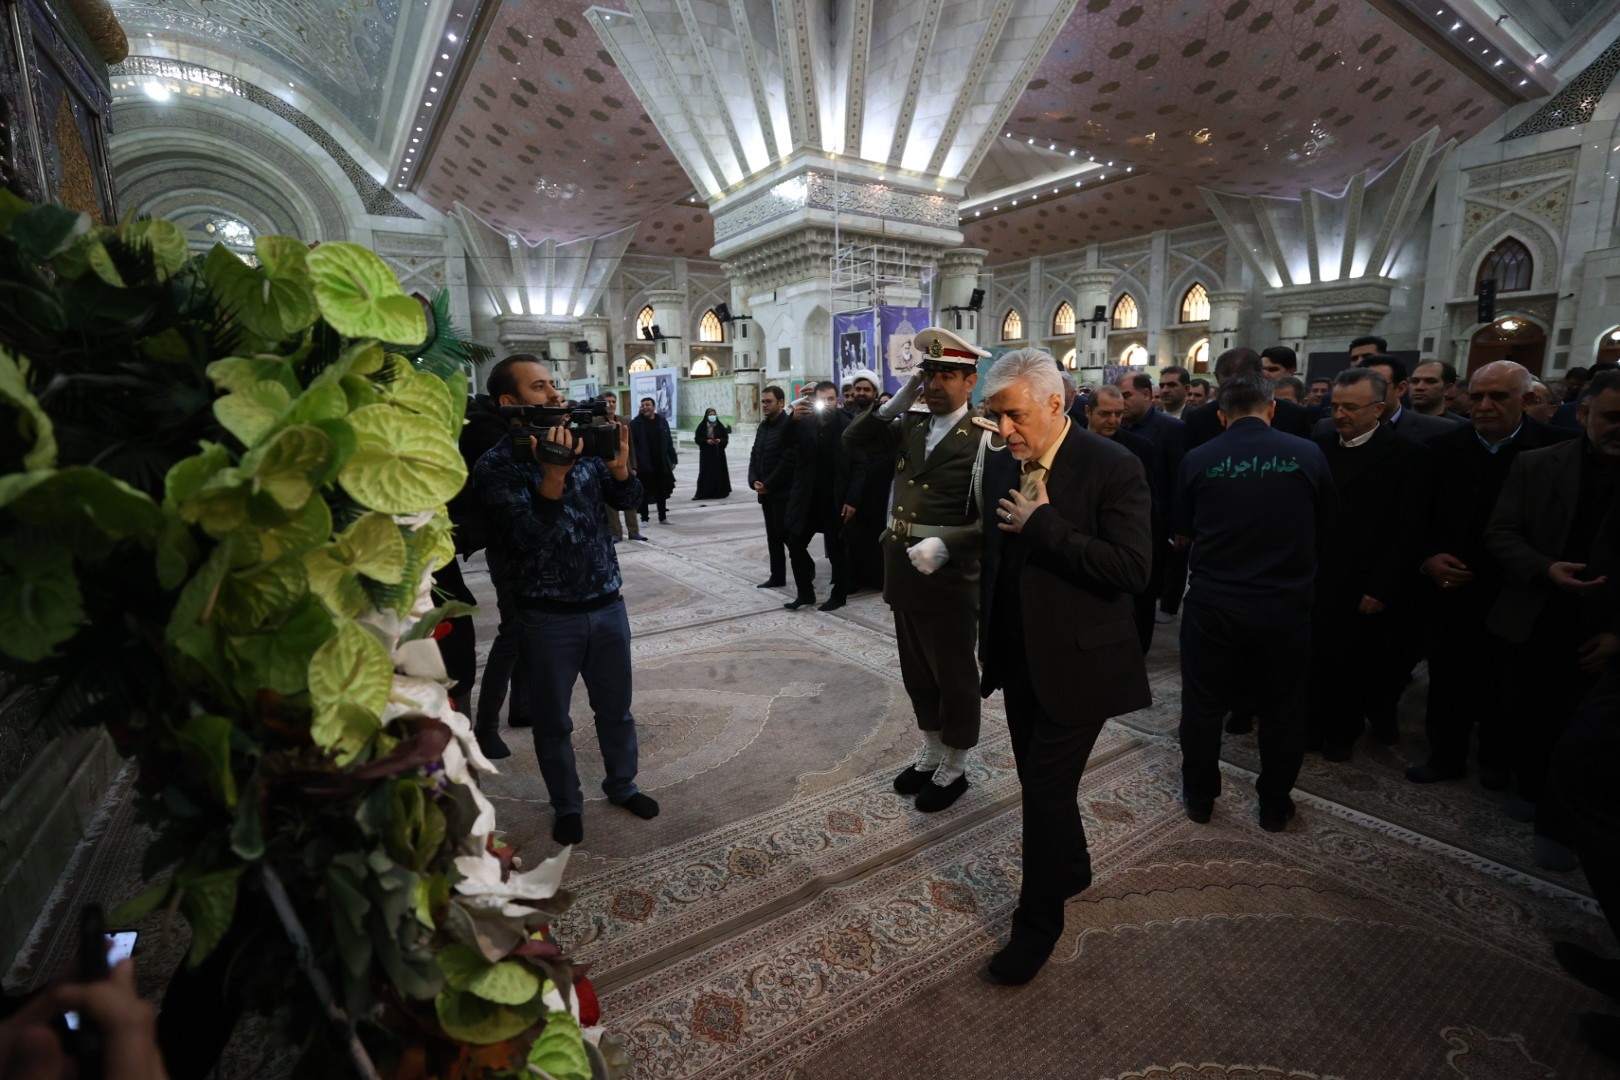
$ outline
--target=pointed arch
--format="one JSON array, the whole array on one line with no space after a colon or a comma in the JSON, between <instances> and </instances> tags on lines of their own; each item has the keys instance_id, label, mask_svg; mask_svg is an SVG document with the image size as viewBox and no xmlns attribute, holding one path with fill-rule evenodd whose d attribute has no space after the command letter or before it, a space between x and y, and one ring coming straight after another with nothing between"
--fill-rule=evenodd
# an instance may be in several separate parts
<instances>
[{"instance_id":1,"label":"pointed arch","mask_svg":"<svg viewBox=\"0 0 1620 1080\"><path fill-rule=\"evenodd\" d=\"M1001 341L1015 341L1022 340L1024 336L1022 317L1016 308L1009 308L1004 316L1001 326Z\"/></svg>"},{"instance_id":2,"label":"pointed arch","mask_svg":"<svg viewBox=\"0 0 1620 1080\"><path fill-rule=\"evenodd\" d=\"M1210 303L1208 291L1202 283L1195 281L1183 295L1180 303L1179 320L1182 324L1208 322L1210 318Z\"/></svg>"},{"instance_id":3,"label":"pointed arch","mask_svg":"<svg viewBox=\"0 0 1620 1080\"><path fill-rule=\"evenodd\" d=\"M1076 314L1073 305L1066 300L1058 304L1053 314L1051 328L1051 337L1067 337L1075 335L1076 323Z\"/></svg>"},{"instance_id":4,"label":"pointed arch","mask_svg":"<svg viewBox=\"0 0 1620 1080\"><path fill-rule=\"evenodd\" d=\"M654 369L653 361L648 356L642 355L633 359L629 366L628 371L633 372L641 372L650 371Z\"/></svg>"},{"instance_id":5,"label":"pointed arch","mask_svg":"<svg viewBox=\"0 0 1620 1080\"><path fill-rule=\"evenodd\" d=\"M1484 281L1493 280L1498 293L1530 290L1535 261L1528 247L1515 236L1509 235L1496 244L1481 261L1475 275L1474 294L1479 293Z\"/></svg>"},{"instance_id":6,"label":"pointed arch","mask_svg":"<svg viewBox=\"0 0 1620 1080\"><path fill-rule=\"evenodd\" d=\"M1115 330L1132 330L1140 327L1140 307L1131 292L1124 292L1118 298L1112 308L1110 327Z\"/></svg>"},{"instance_id":7,"label":"pointed arch","mask_svg":"<svg viewBox=\"0 0 1620 1080\"><path fill-rule=\"evenodd\" d=\"M1476 296L1475 288L1480 270L1489 254L1504 240L1511 238L1523 244L1531 254L1531 289L1549 290L1559 280L1561 251L1558 240L1540 223L1517 213L1509 213L1497 219L1463 245L1452 265L1454 270L1453 297Z\"/></svg>"},{"instance_id":8,"label":"pointed arch","mask_svg":"<svg viewBox=\"0 0 1620 1080\"><path fill-rule=\"evenodd\" d=\"M714 309L710 308L700 317L698 340L703 343L722 343L724 339L724 326Z\"/></svg>"},{"instance_id":9,"label":"pointed arch","mask_svg":"<svg viewBox=\"0 0 1620 1080\"><path fill-rule=\"evenodd\" d=\"M712 377L718 374L718 367L713 359L705 355L701 355L693 360L689 374L692 379Z\"/></svg>"},{"instance_id":10,"label":"pointed arch","mask_svg":"<svg viewBox=\"0 0 1620 1080\"><path fill-rule=\"evenodd\" d=\"M1138 343L1133 343L1124 349L1119 360L1120 365L1136 367L1147 366L1149 362L1149 356L1144 346Z\"/></svg>"},{"instance_id":11,"label":"pointed arch","mask_svg":"<svg viewBox=\"0 0 1620 1080\"><path fill-rule=\"evenodd\" d=\"M637 315L636 322L636 340L647 340L648 332L654 324L656 318L653 307L649 304L644 306Z\"/></svg>"}]
</instances>

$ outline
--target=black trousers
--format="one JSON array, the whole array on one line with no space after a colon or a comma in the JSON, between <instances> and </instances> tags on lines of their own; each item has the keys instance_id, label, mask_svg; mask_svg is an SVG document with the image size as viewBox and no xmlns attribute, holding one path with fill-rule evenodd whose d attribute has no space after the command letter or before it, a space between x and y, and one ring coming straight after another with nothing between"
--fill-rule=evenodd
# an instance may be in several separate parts
<instances>
[{"instance_id":1,"label":"black trousers","mask_svg":"<svg viewBox=\"0 0 1620 1080\"><path fill-rule=\"evenodd\" d=\"M522 666L517 663L519 647L518 609L505 584L506 560L500 548L493 546L486 549L486 558L496 591L499 625L488 655L479 691L475 729L493 733L499 729L501 710L506 701L510 686L511 706L507 716L517 718L519 726L527 726L533 721L528 712L529 705L523 682Z\"/></svg>"},{"instance_id":2,"label":"black trousers","mask_svg":"<svg viewBox=\"0 0 1620 1080\"><path fill-rule=\"evenodd\" d=\"M808 532L789 537L787 546L796 592L801 598L814 596L815 561L808 551L816 533ZM825 554L831 565L831 589L833 594L842 595L848 591L848 570L845 547L838 526L831 526L822 533Z\"/></svg>"},{"instance_id":3,"label":"black trousers","mask_svg":"<svg viewBox=\"0 0 1620 1080\"><path fill-rule=\"evenodd\" d=\"M1516 790L1520 798L1536 804L1535 833L1568 844L1571 829L1558 786L1551 779L1550 771L1554 751L1579 707L1597 682L1597 676L1581 671L1575 657L1582 636L1549 619L1543 619L1523 645L1494 638L1498 657L1512 656L1519 678L1510 680L1503 695L1503 732L1510 755Z\"/></svg>"},{"instance_id":4,"label":"black trousers","mask_svg":"<svg viewBox=\"0 0 1620 1080\"><path fill-rule=\"evenodd\" d=\"M1483 630L1488 606L1473 597L1458 597L1438 602L1428 650L1430 683L1425 722L1430 749L1428 764L1444 773L1460 773L1466 770L1474 727L1479 726L1479 767L1504 772L1509 768L1508 748L1502 730L1501 706L1495 689L1499 684L1501 663L1517 666L1516 658L1497 656L1492 637Z\"/></svg>"},{"instance_id":5,"label":"black trousers","mask_svg":"<svg viewBox=\"0 0 1620 1080\"><path fill-rule=\"evenodd\" d=\"M770 569L769 580L777 582L785 582L787 574L786 541L786 528L785 523L786 501L778 499L768 499L759 503L765 521L766 539Z\"/></svg>"},{"instance_id":6,"label":"black trousers","mask_svg":"<svg viewBox=\"0 0 1620 1080\"><path fill-rule=\"evenodd\" d=\"M1311 625L1309 612L1280 612L1268 614L1239 614L1189 597L1184 604L1180 633L1182 681L1182 711L1179 734L1183 756L1183 784L1188 796L1212 799L1221 793L1219 762L1223 717L1245 693L1251 698L1259 723L1258 735L1262 769L1255 785L1263 806L1284 804L1297 778L1304 755L1307 664L1310 656Z\"/></svg>"},{"instance_id":7,"label":"black trousers","mask_svg":"<svg viewBox=\"0 0 1620 1080\"><path fill-rule=\"evenodd\" d=\"M667 499L662 498L654 500L644 498L638 507L641 520L648 521L650 508L656 505L660 522L667 516Z\"/></svg>"},{"instance_id":8,"label":"black trousers","mask_svg":"<svg viewBox=\"0 0 1620 1080\"><path fill-rule=\"evenodd\" d=\"M1551 777L1566 818L1569 838L1581 861L1588 880L1616 938L1620 943L1620 800L1617 796L1613 778L1620 767L1620 667L1611 662L1581 703L1559 741L1553 754Z\"/></svg>"},{"instance_id":9,"label":"black trousers","mask_svg":"<svg viewBox=\"0 0 1620 1080\"><path fill-rule=\"evenodd\" d=\"M1309 686L1318 688L1318 700L1308 703L1307 733L1312 745L1351 748L1370 724L1375 729L1394 729L1397 725L1397 708L1411 664L1405 636L1407 612L1395 605L1376 615L1363 615L1358 613L1359 598L1321 598L1313 620Z\"/></svg>"},{"instance_id":10,"label":"black trousers","mask_svg":"<svg viewBox=\"0 0 1620 1080\"><path fill-rule=\"evenodd\" d=\"M1014 939L1049 945L1055 943L1063 931L1065 902L1071 894L1090 880L1090 859L1078 802L1079 784L1088 759L1104 721L1076 724L1058 723L1040 706L1024 660L1014 656L1003 668L1003 693L1009 733L1022 790L1022 881L1012 929Z\"/></svg>"},{"instance_id":11,"label":"black trousers","mask_svg":"<svg viewBox=\"0 0 1620 1080\"><path fill-rule=\"evenodd\" d=\"M1179 611L1187 585L1188 575L1188 551L1170 548L1164 555L1165 572L1160 604L1160 610L1173 615Z\"/></svg>"},{"instance_id":12,"label":"black trousers","mask_svg":"<svg viewBox=\"0 0 1620 1080\"><path fill-rule=\"evenodd\" d=\"M977 612L915 613L893 611L903 682L921 730L939 732L945 745L965 750L976 745L980 734L981 700L976 652L977 638Z\"/></svg>"},{"instance_id":13,"label":"black trousers","mask_svg":"<svg viewBox=\"0 0 1620 1080\"><path fill-rule=\"evenodd\" d=\"M477 678L476 635L472 615L450 619L451 631L437 642L446 670L452 682L449 692L457 710L466 713L469 707L471 691ZM468 604L476 605L478 601L465 582L459 561L455 558L434 574L433 586L448 596Z\"/></svg>"}]
</instances>

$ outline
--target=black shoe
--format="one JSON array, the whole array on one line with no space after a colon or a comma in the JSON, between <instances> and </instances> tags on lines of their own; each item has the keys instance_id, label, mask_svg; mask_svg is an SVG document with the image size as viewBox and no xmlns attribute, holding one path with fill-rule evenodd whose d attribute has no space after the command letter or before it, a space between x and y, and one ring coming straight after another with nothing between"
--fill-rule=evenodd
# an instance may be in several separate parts
<instances>
[{"instance_id":1,"label":"black shoe","mask_svg":"<svg viewBox=\"0 0 1620 1080\"><path fill-rule=\"evenodd\" d=\"M828 600L819 606L818 611L827 612L833 611L845 606L846 600L846 596L835 592Z\"/></svg>"},{"instance_id":2,"label":"black shoe","mask_svg":"<svg viewBox=\"0 0 1620 1080\"><path fill-rule=\"evenodd\" d=\"M1323 746L1322 755L1325 761L1341 763L1351 761L1353 756L1353 744L1342 744L1328 743Z\"/></svg>"},{"instance_id":3,"label":"black shoe","mask_svg":"<svg viewBox=\"0 0 1620 1080\"><path fill-rule=\"evenodd\" d=\"M659 523L667 523L668 518L666 513L660 513L658 517Z\"/></svg>"},{"instance_id":4,"label":"black shoe","mask_svg":"<svg viewBox=\"0 0 1620 1080\"><path fill-rule=\"evenodd\" d=\"M812 594L807 596L803 595L798 596L792 601L783 604L783 607L788 610L797 610L804 606L815 604L815 596Z\"/></svg>"},{"instance_id":5,"label":"black shoe","mask_svg":"<svg viewBox=\"0 0 1620 1080\"><path fill-rule=\"evenodd\" d=\"M918 810L927 813L943 811L951 806L970 786L965 774L958 777L948 785L940 785L930 781L917 795L915 805Z\"/></svg>"},{"instance_id":6,"label":"black shoe","mask_svg":"<svg viewBox=\"0 0 1620 1080\"><path fill-rule=\"evenodd\" d=\"M1462 779L1465 774L1463 770L1441 770L1428 763L1408 767L1405 771L1405 775L1408 780L1415 783L1423 784Z\"/></svg>"},{"instance_id":7,"label":"black shoe","mask_svg":"<svg viewBox=\"0 0 1620 1080\"><path fill-rule=\"evenodd\" d=\"M1187 816L1192 822L1200 824L1206 824L1210 822L1213 810L1213 797L1195 796L1184 790L1182 794L1182 799Z\"/></svg>"},{"instance_id":8,"label":"black shoe","mask_svg":"<svg viewBox=\"0 0 1620 1080\"><path fill-rule=\"evenodd\" d=\"M757 584L755 588L781 588L786 586L785 580L771 579L765 582Z\"/></svg>"},{"instance_id":9,"label":"black shoe","mask_svg":"<svg viewBox=\"0 0 1620 1080\"><path fill-rule=\"evenodd\" d=\"M1613 1061L1620 1061L1620 1017L1588 1012L1580 1014L1579 1023L1583 1039L1591 1048L1601 1055Z\"/></svg>"},{"instance_id":10,"label":"black shoe","mask_svg":"<svg viewBox=\"0 0 1620 1080\"><path fill-rule=\"evenodd\" d=\"M1585 985L1616 1000L1620 1000L1620 960L1603 957L1573 942L1562 941L1554 943L1554 956L1558 963L1569 975Z\"/></svg>"},{"instance_id":11,"label":"black shoe","mask_svg":"<svg viewBox=\"0 0 1620 1080\"><path fill-rule=\"evenodd\" d=\"M649 523L650 519L648 515L641 515L639 520L644 523Z\"/></svg>"},{"instance_id":12,"label":"black shoe","mask_svg":"<svg viewBox=\"0 0 1620 1080\"><path fill-rule=\"evenodd\" d=\"M1511 778L1509 770L1489 768L1481 766L1478 771L1478 778L1481 786L1487 790L1496 791L1505 790L1509 785Z\"/></svg>"},{"instance_id":13,"label":"black shoe","mask_svg":"<svg viewBox=\"0 0 1620 1080\"><path fill-rule=\"evenodd\" d=\"M1370 724L1368 734L1370 739L1378 744L1388 746L1398 745L1400 738L1399 728L1394 723L1384 724Z\"/></svg>"},{"instance_id":14,"label":"black shoe","mask_svg":"<svg viewBox=\"0 0 1620 1080\"><path fill-rule=\"evenodd\" d=\"M648 537L642 534L638 534L629 538L631 541L644 542L648 542Z\"/></svg>"},{"instance_id":15,"label":"black shoe","mask_svg":"<svg viewBox=\"0 0 1620 1080\"><path fill-rule=\"evenodd\" d=\"M579 844L583 840L582 814L575 813L558 816L555 821L552 834L555 842L563 846L570 846Z\"/></svg>"},{"instance_id":16,"label":"black shoe","mask_svg":"<svg viewBox=\"0 0 1620 1080\"><path fill-rule=\"evenodd\" d=\"M643 820L649 820L658 816L659 810L659 805L655 800L643 793L637 792L624 801L615 803L615 805L628 810Z\"/></svg>"},{"instance_id":17,"label":"black shoe","mask_svg":"<svg viewBox=\"0 0 1620 1080\"><path fill-rule=\"evenodd\" d=\"M1039 943L1024 939L1015 934L1007 944L990 959L987 968L987 974L992 981L1005 985L1023 985L1032 980L1050 956L1053 949L1053 943Z\"/></svg>"},{"instance_id":18,"label":"black shoe","mask_svg":"<svg viewBox=\"0 0 1620 1080\"><path fill-rule=\"evenodd\" d=\"M1077 860L1070 870L1065 886L1065 898L1072 898L1091 886L1093 878L1089 858L1082 860Z\"/></svg>"},{"instance_id":19,"label":"black shoe","mask_svg":"<svg viewBox=\"0 0 1620 1080\"><path fill-rule=\"evenodd\" d=\"M480 749L486 758L493 761L510 757L512 752L496 732L475 731L475 738Z\"/></svg>"},{"instance_id":20,"label":"black shoe","mask_svg":"<svg viewBox=\"0 0 1620 1080\"><path fill-rule=\"evenodd\" d=\"M913 796L922 791L929 782L933 774L933 770L920 770L913 766L909 766L906 770L896 776L893 783L894 790L901 795Z\"/></svg>"},{"instance_id":21,"label":"black shoe","mask_svg":"<svg viewBox=\"0 0 1620 1080\"><path fill-rule=\"evenodd\" d=\"M507 726L511 728L528 728L532 727L532 718L526 715L515 712L509 712L507 720Z\"/></svg>"},{"instance_id":22,"label":"black shoe","mask_svg":"<svg viewBox=\"0 0 1620 1080\"><path fill-rule=\"evenodd\" d=\"M1224 729L1226 733L1242 735L1252 732L1254 724L1252 715L1241 715L1234 713L1227 718Z\"/></svg>"},{"instance_id":23,"label":"black shoe","mask_svg":"<svg viewBox=\"0 0 1620 1080\"><path fill-rule=\"evenodd\" d=\"M1262 828L1266 831L1275 833L1284 831L1288 822L1296 815L1296 809L1291 797L1281 805L1268 805L1262 804L1259 810L1259 821Z\"/></svg>"}]
</instances>

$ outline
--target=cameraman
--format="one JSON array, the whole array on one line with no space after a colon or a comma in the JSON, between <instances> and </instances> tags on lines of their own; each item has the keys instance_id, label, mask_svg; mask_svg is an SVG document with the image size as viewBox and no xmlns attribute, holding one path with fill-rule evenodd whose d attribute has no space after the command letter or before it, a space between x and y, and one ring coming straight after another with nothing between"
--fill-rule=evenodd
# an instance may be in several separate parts
<instances>
[{"instance_id":1,"label":"cameraman","mask_svg":"<svg viewBox=\"0 0 1620 1080\"><path fill-rule=\"evenodd\" d=\"M570 699L577 679L584 677L607 774L602 786L609 800L647 820L658 814L658 804L637 789L638 747L631 702L630 627L620 591L621 574L601 504L620 510L638 505L642 488L628 468L629 427L617 423L618 453L612 460L580 455L584 444L569 428L564 414L542 433L523 434L524 417L512 418L513 434L489 450L474 468L474 484L490 525L492 543L505 550L505 588L516 609L518 652L540 768L556 816L552 838L564 846L581 842L583 801L571 739ZM543 364L526 365L500 404L561 408L566 404Z\"/></svg>"}]
</instances>

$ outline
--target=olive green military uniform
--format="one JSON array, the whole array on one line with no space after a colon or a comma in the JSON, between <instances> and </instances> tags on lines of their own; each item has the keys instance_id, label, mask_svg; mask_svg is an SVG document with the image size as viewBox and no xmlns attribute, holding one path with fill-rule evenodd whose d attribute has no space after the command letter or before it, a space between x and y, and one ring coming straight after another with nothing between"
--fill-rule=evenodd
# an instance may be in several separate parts
<instances>
[{"instance_id":1,"label":"olive green military uniform","mask_svg":"<svg viewBox=\"0 0 1620 1080\"><path fill-rule=\"evenodd\" d=\"M982 434L965 413L929 454L924 450L932 416L913 412L885 421L874 407L860 414L845 430L845 444L857 452L896 455L896 467L888 527L880 537L884 560L884 599L893 609L903 680L922 731L938 733L947 747L964 750L975 746L979 736L980 700L976 654L979 596L979 561L982 539L977 507L970 491ZM932 574L922 574L907 557L908 548L930 535L943 540L950 559Z\"/></svg>"}]
</instances>

